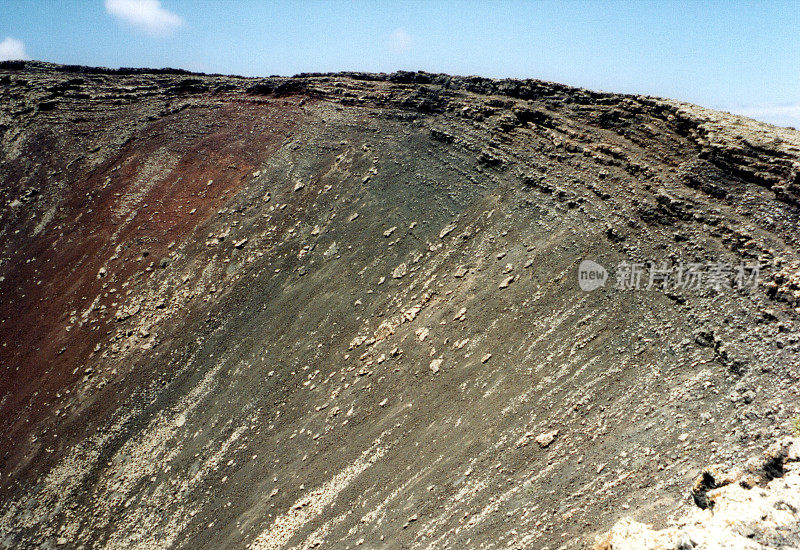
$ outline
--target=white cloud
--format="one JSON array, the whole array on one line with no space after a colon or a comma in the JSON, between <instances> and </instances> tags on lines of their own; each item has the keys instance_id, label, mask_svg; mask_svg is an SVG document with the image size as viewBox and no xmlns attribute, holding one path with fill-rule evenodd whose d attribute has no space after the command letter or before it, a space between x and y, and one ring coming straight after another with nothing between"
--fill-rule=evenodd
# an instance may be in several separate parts
<instances>
[{"instance_id":1,"label":"white cloud","mask_svg":"<svg viewBox=\"0 0 800 550\"><path fill-rule=\"evenodd\" d=\"M791 126L800 129L800 103L795 104L768 105L746 106L728 109L732 113L743 115L758 120L779 126Z\"/></svg>"},{"instance_id":2,"label":"white cloud","mask_svg":"<svg viewBox=\"0 0 800 550\"><path fill-rule=\"evenodd\" d=\"M105 0L105 8L108 13L151 35L160 36L166 36L171 34L184 23L183 18L176 14L163 8L158 0Z\"/></svg>"},{"instance_id":3,"label":"white cloud","mask_svg":"<svg viewBox=\"0 0 800 550\"><path fill-rule=\"evenodd\" d=\"M404 28L397 28L389 35L389 49L394 53L402 53L407 51L411 48L412 42L412 36L407 33Z\"/></svg>"},{"instance_id":4,"label":"white cloud","mask_svg":"<svg viewBox=\"0 0 800 550\"><path fill-rule=\"evenodd\" d=\"M0 61L29 59L28 58L23 41L21 41L7 36L0 44Z\"/></svg>"}]
</instances>

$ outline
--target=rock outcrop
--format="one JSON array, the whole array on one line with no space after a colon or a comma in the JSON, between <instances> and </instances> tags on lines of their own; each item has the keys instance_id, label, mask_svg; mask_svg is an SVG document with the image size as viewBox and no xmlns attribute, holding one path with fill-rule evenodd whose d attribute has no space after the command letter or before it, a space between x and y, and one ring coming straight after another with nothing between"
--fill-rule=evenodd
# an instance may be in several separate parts
<instances>
[{"instance_id":1,"label":"rock outcrop","mask_svg":"<svg viewBox=\"0 0 800 550\"><path fill-rule=\"evenodd\" d=\"M761 550L768 549L788 549L800 547L800 439L777 444L762 457L749 462L745 468L724 473L715 468L706 471L696 480L692 493L698 506L673 523L671 527L660 530L654 530L643 524L628 518L619 521L608 534L599 538L594 550L636 550L745 549Z\"/></svg>"}]
</instances>

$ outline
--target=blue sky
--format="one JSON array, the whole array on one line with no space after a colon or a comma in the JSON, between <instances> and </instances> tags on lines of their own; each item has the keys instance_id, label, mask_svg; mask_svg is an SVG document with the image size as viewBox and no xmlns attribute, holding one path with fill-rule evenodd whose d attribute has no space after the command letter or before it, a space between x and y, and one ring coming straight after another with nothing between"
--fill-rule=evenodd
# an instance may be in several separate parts
<instances>
[{"instance_id":1,"label":"blue sky","mask_svg":"<svg viewBox=\"0 0 800 550\"><path fill-rule=\"evenodd\" d=\"M402 69L502 77L539 78L595 89L671 97L800 128L800 2L586 1L475 2L444 0L425 2L330 2L201 0L4 0L0 14L0 58L18 57L84 65L172 67L246 75L295 74L299 72L351 70L387 72Z\"/></svg>"}]
</instances>

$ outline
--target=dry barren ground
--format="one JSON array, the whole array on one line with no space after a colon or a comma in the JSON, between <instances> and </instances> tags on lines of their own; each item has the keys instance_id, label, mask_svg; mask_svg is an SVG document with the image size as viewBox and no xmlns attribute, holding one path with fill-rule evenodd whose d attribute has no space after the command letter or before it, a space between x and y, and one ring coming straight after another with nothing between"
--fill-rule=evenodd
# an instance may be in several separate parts
<instances>
[{"instance_id":1,"label":"dry barren ground","mask_svg":"<svg viewBox=\"0 0 800 550\"><path fill-rule=\"evenodd\" d=\"M94 69L29 62L0 64L0 544L10 547L122 548L580 548L627 515L659 528L691 500L687 488L707 463L738 464L786 433L798 409L800 132L656 98L598 93L540 81L502 81L420 73L308 75L255 79L163 71ZM625 290L612 278L591 293L578 287L578 265L587 258L607 267L646 261L759 266L759 284L737 287L734 272L714 286Z\"/></svg>"}]
</instances>

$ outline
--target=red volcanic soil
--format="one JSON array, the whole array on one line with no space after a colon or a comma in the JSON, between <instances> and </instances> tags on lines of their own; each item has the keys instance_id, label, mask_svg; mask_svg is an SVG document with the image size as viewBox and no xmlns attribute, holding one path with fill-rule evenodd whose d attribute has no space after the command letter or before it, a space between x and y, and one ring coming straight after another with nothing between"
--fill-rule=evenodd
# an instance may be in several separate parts
<instances>
[{"instance_id":1,"label":"red volcanic soil","mask_svg":"<svg viewBox=\"0 0 800 550\"><path fill-rule=\"evenodd\" d=\"M170 243L180 243L217 210L250 177L254 166L274 151L284 141L303 114L298 99L289 98L277 100L240 100L212 105L197 105L148 123L133 131L122 147L96 166L69 168L60 176L71 183L68 190L56 199L56 228L30 237L17 237L5 268L5 279L0 284L0 315L3 337L0 394L9 396L0 406L0 457L14 461L13 452L28 435L29 428L51 414L53 395L70 387L85 374L83 368L94 349L111 334L118 295L109 293L108 279L98 274L105 265L113 275L112 288L124 289L132 277L145 275L158 267L159 259L165 256ZM68 133L52 136L50 127L30 137L27 146L41 154L52 167L61 167L58 151L61 146L88 151L103 145ZM105 314L86 324L71 322L71 317L106 305ZM145 164L161 152L173 162L163 167ZM4 167L11 178L22 170L12 163ZM124 126L125 119L102 122ZM44 164L38 172L45 173L51 168ZM108 265L117 248L119 257Z\"/></svg>"}]
</instances>

